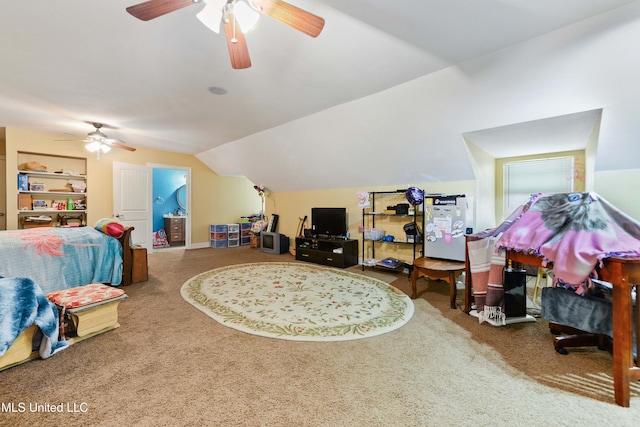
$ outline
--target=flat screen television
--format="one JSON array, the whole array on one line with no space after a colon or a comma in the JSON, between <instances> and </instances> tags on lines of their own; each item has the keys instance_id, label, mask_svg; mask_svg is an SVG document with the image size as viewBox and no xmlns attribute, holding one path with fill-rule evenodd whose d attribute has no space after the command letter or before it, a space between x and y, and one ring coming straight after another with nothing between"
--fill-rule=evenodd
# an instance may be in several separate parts
<instances>
[{"instance_id":1,"label":"flat screen television","mask_svg":"<svg viewBox=\"0 0 640 427\"><path fill-rule=\"evenodd\" d=\"M313 234L317 236L334 237L345 237L347 232L346 208L333 208L319 207L317 208L312 208L311 222Z\"/></svg>"},{"instance_id":2,"label":"flat screen television","mask_svg":"<svg viewBox=\"0 0 640 427\"><path fill-rule=\"evenodd\" d=\"M285 253L289 251L289 239L286 235L274 232L266 232L264 231L260 233L260 251L263 252L273 254L280 254Z\"/></svg>"}]
</instances>

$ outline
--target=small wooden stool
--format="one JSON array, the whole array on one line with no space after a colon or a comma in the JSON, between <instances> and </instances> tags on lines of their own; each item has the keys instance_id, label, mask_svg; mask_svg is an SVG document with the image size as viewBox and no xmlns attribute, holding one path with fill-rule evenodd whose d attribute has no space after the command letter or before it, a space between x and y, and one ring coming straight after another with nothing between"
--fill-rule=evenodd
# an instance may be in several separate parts
<instances>
[{"instance_id":1,"label":"small wooden stool","mask_svg":"<svg viewBox=\"0 0 640 427\"><path fill-rule=\"evenodd\" d=\"M47 294L47 298L52 302L57 305L60 311L61 326L66 322L65 326L61 327L61 336L70 335L66 339L71 343L76 342L115 328L119 327L117 307L119 303L128 297L123 290L102 284L91 284L83 286L66 289Z\"/></svg>"},{"instance_id":2,"label":"small wooden stool","mask_svg":"<svg viewBox=\"0 0 640 427\"><path fill-rule=\"evenodd\" d=\"M417 280L421 277L426 277L433 280L441 279L447 281L450 285L450 308L456 309L456 296L457 290L455 278L460 275L465 269L465 263L463 262L434 259L421 257L414 260L413 265L413 271L411 277L412 294L410 298L415 299L417 296Z\"/></svg>"}]
</instances>

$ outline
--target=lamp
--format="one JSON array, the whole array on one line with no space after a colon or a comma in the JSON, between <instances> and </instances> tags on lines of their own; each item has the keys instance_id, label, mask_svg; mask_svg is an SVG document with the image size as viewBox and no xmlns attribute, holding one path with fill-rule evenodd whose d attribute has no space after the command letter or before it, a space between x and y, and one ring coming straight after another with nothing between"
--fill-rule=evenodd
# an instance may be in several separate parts
<instances>
[{"instance_id":1,"label":"lamp","mask_svg":"<svg viewBox=\"0 0 640 427\"><path fill-rule=\"evenodd\" d=\"M260 217L261 215L261 220L265 218L265 196L266 190L264 186L262 186L254 185L254 189L258 192L258 194L261 198L261 210Z\"/></svg>"}]
</instances>

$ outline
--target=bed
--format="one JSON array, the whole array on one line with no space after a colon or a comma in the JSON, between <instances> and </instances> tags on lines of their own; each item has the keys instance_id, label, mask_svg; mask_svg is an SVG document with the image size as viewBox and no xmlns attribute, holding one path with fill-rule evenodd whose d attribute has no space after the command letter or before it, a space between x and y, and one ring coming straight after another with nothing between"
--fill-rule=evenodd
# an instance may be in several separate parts
<instances>
[{"instance_id":1,"label":"bed","mask_svg":"<svg viewBox=\"0 0 640 427\"><path fill-rule=\"evenodd\" d=\"M91 227L42 227L19 230L0 231L0 276L9 277L26 277L35 281L41 288L45 294L57 290L94 283L108 283L115 286L130 283L131 251L129 244L130 229L125 230L125 234L118 239L107 235Z\"/></svg>"},{"instance_id":2,"label":"bed","mask_svg":"<svg viewBox=\"0 0 640 427\"><path fill-rule=\"evenodd\" d=\"M114 286L130 284L132 276L132 250L130 246L130 235L133 228L127 228L118 239L92 227L41 227L21 230L0 231L0 309L0 370L17 363L12 359L7 363L7 355L15 341L28 356L23 360L21 354L10 356L18 363L34 358L31 348L34 324L40 329L34 341L34 348L39 348L39 356L45 358L66 347L64 343L57 343L57 308L44 296L51 292L96 283L106 283ZM24 342L20 345L20 336Z\"/></svg>"}]
</instances>

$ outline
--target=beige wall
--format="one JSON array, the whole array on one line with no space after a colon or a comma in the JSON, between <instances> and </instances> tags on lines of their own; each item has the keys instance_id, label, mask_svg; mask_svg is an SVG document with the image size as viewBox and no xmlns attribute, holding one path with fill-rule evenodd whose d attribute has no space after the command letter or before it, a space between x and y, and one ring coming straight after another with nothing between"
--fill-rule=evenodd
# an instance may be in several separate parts
<instances>
[{"instance_id":1,"label":"beige wall","mask_svg":"<svg viewBox=\"0 0 640 427\"><path fill-rule=\"evenodd\" d=\"M11 197L17 187L17 152L21 151L70 156L87 158L88 212L88 224L94 224L98 219L113 216L113 161L144 165L148 164L186 167L191 168L192 178L192 207L191 211L192 231L192 244L196 246L209 245L209 224L237 222L243 216L259 212L261 204L258 196L251 182L243 178L219 176L192 155L139 148L134 152L117 149L101 156L100 160L84 149L84 144L80 141L65 141L55 142L56 139L69 139L68 135L61 135L6 127L7 201L7 229L17 229L17 215L10 214L17 211L17 197Z\"/></svg>"},{"instance_id":2,"label":"beige wall","mask_svg":"<svg viewBox=\"0 0 640 427\"><path fill-rule=\"evenodd\" d=\"M296 192L285 192L267 195L266 202L266 210L267 216L275 213L280 215L279 220L278 231L291 237L291 246L299 228L299 218L309 215L306 227L310 227L311 207L346 207L348 226L351 237L360 240L359 247L360 256L362 256L361 234L358 230L358 226L362 224L362 211L357 206L356 193L361 190L368 191L390 191L401 188L406 188L408 184L400 184L370 188L351 188ZM640 199L630 191L634 183L640 183L640 169L599 172L594 174L595 186L594 191L637 221L640 221ZM456 182L416 184L414 185L424 189L429 193L464 194L471 197L474 220L479 217L477 210L485 204L475 196L478 186L476 181L460 181ZM408 248L402 249L395 248L388 253L376 250L376 259L382 255L410 259L411 251L407 252ZM474 221L474 230L478 231L498 225L497 223L487 225L483 222L479 227L478 221Z\"/></svg>"},{"instance_id":3,"label":"beige wall","mask_svg":"<svg viewBox=\"0 0 640 427\"><path fill-rule=\"evenodd\" d=\"M629 170L601 171L595 173L595 184L594 191L609 202L640 223L640 197L636 188L640 183L640 169L631 169Z\"/></svg>"},{"instance_id":4,"label":"beige wall","mask_svg":"<svg viewBox=\"0 0 640 427\"><path fill-rule=\"evenodd\" d=\"M88 164L89 206L88 219L91 224L100 218L112 216L112 163L116 161L137 164L160 164L192 168L192 243L196 246L207 245L209 238L209 224L235 222L241 216L259 212L261 203L252 183L244 178L222 177L214 173L194 156L141 148L132 153L122 150L115 149L98 160L85 150L81 142L54 142L54 140L69 137L54 134L7 128L6 133L7 181L7 229L17 228L17 217L8 213L17 211L17 197L10 197L17 186L17 172L8 166L17 164L17 151L28 151L80 157L86 157ZM361 224L361 211L357 206L356 192L361 190L370 191L388 191L407 187L407 183L395 185L367 188L348 188L294 192L268 193L265 202L267 216L275 213L280 215L278 230L293 239L298 232L299 218L309 215L306 226L310 226L311 207L347 207L349 230L352 238L362 239L357 227ZM640 201L629 190L640 181L640 169L627 170L598 172L594 174L596 192L634 219L640 222ZM476 196L477 188L494 187L479 180L437 183L422 183L412 184L431 193L464 194L472 197L474 218L481 218L486 207L486 196ZM495 226L483 222L473 224L476 231Z\"/></svg>"},{"instance_id":5,"label":"beige wall","mask_svg":"<svg viewBox=\"0 0 640 427\"><path fill-rule=\"evenodd\" d=\"M369 188L349 188L322 190L294 192L284 192L267 195L265 204L267 217L274 213L279 215L278 231L288 236L292 247L299 228L299 219L307 215L306 229L311 227L311 208L316 207L345 207L347 211L347 220L350 237L355 239L362 240L362 235L358 229L362 222L362 209L358 208L358 202L356 194L359 191L390 191L407 188L407 184L402 184ZM419 184L410 185L422 188L429 193L466 194L473 197L475 189L475 181L458 181L458 182ZM389 249L385 252L376 248L376 258L391 256L402 259L411 259L412 251L411 247L402 247L394 245L384 245ZM398 237L405 234L399 224L397 229L388 231ZM362 254L361 240L359 246L359 253ZM376 211L379 206L376 202Z\"/></svg>"}]
</instances>

